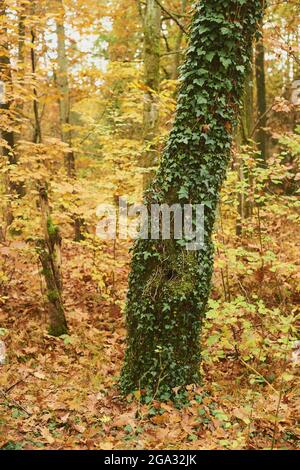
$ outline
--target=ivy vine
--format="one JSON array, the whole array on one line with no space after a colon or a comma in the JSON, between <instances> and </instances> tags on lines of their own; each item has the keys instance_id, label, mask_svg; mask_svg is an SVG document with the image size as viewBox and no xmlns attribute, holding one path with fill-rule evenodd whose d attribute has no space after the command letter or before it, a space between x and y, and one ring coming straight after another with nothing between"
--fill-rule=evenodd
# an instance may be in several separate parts
<instances>
[{"instance_id":1,"label":"ivy vine","mask_svg":"<svg viewBox=\"0 0 300 470\"><path fill-rule=\"evenodd\" d=\"M126 358L120 381L121 389L126 394L140 389L161 399L169 399L173 394L173 388L199 382L200 346L200 333L210 292L214 252L212 236L220 190L225 177L231 151L233 130L237 124L245 79L249 67L251 45L263 12L263 2L259 0L202 0L196 2L185 63L181 70L181 83L175 120L156 177L145 195L146 204L158 203L201 204L205 205L205 249L193 252L185 250L186 240L138 240L133 249L132 268L129 280L129 288L126 315L128 333Z\"/></svg>"}]
</instances>

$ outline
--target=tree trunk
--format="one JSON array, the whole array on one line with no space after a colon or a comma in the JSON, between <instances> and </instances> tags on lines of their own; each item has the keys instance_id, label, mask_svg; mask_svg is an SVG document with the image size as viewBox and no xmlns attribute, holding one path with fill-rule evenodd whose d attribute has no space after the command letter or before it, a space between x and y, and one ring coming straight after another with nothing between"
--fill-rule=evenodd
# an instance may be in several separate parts
<instances>
[{"instance_id":1,"label":"tree trunk","mask_svg":"<svg viewBox=\"0 0 300 470\"><path fill-rule=\"evenodd\" d=\"M157 156L157 149L154 140L158 133L159 111L159 106L157 94L159 90L160 78L160 44L161 22L161 9L155 0L147 0L144 21L144 66L145 84L147 88L144 98L144 107L143 124L145 148L142 160L143 167L146 171L143 180L144 188L148 187L154 172L149 169L155 165Z\"/></svg>"},{"instance_id":2,"label":"tree trunk","mask_svg":"<svg viewBox=\"0 0 300 470\"><path fill-rule=\"evenodd\" d=\"M2 115L2 123L5 116L5 124L1 130L1 137L4 142L1 149L2 156L7 158L9 169L12 169L17 163L15 152L15 138L13 130L11 130L12 124L11 106L12 102L10 97L11 91L11 81L10 62L8 54L8 48L4 45L4 51L1 51L0 60L0 79L2 91L0 95L2 95L0 99L0 111ZM11 199L16 191L18 190L18 185L11 180L10 173L9 171L4 177L5 181L6 192L8 196L8 202L6 206L5 212L6 226L9 227L12 223L14 219L11 203ZM0 10L0 17L3 13Z\"/></svg>"},{"instance_id":3,"label":"tree trunk","mask_svg":"<svg viewBox=\"0 0 300 470\"><path fill-rule=\"evenodd\" d=\"M299 80L300 78L300 30L300 26L298 26L295 33L294 50L295 50L293 60L293 79L295 80Z\"/></svg>"},{"instance_id":4,"label":"tree trunk","mask_svg":"<svg viewBox=\"0 0 300 470\"><path fill-rule=\"evenodd\" d=\"M173 79L176 80L179 78L179 68L181 64L182 54L181 50L184 32L182 28L179 28L175 44L175 51L173 69ZM187 5L187 0L182 0L181 5L181 11L182 15L184 15L186 11Z\"/></svg>"},{"instance_id":5,"label":"tree trunk","mask_svg":"<svg viewBox=\"0 0 300 470\"><path fill-rule=\"evenodd\" d=\"M246 78L243 101L243 105L237 139L237 145L240 150L243 145L248 145L254 126L254 119L253 121L254 110L253 75L253 70L252 67ZM252 202L249 197L249 193L247 195L244 189L238 194L238 207L239 219L236 226L236 235L241 236L243 232L243 221L252 215ZM241 157L239 156L237 163L238 178L241 183L246 180L249 186L252 184L251 177L248 172ZM251 63L253 58L253 54L251 54Z\"/></svg>"},{"instance_id":6,"label":"tree trunk","mask_svg":"<svg viewBox=\"0 0 300 470\"><path fill-rule=\"evenodd\" d=\"M12 117L11 113L12 99L11 97L12 93L12 82L10 61L8 44L6 38L7 34L7 30L5 22L6 20L5 0L0 0L0 16L3 21L4 26L1 26L0 33L4 40L0 47L0 80L2 83L2 90L0 102L0 108L1 112L5 117L6 125L1 131L1 135L6 144L2 148L3 156L7 157L10 164L16 164L16 159L14 151L14 144L15 140L14 133L11 129L12 125Z\"/></svg>"},{"instance_id":7,"label":"tree trunk","mask_svg":"<svg viewBox=\"0 0 300 470\"><path fill-rule=\"evenodd\" d=\"M0 16L4 22L0 29L0 33L4 40L0 48L0 80L1 84L0 101L0 110L2 117L2 124L5 117L5 123L1 130L1 137L5 143L2 147L1 151L3 156L7 158L11 171L17 163L17 158L15 150L15 134L13 130L15 123L13 108L13 94L11 68L8 44L6 38L7 34L7 30L5 22L6 16L5 4L4 0L0 0ZM5 181L6 191L10 199L15 195L21 197L23 194L23 185L13 180L9 171L5 176ZM11 204L11 200L9 199L6 209L6 225L10 226L14 219Z\"/></svg>"},{"instance_id":8,"label":"tree trunk","mask_svg":"<svg viewBox=\"0 0 300 470\"><path fill-rule=\"evenodd\" d=\"M267 136L265 128L267 127L267 114L266 91L265 68L265 55L264 40L262 35L256 45L256 75L257 97L257 118L259 122L259 127L256 138L261 155L262 160L264 166L267 161Z\"/></svg>"},{"instance_id":9,"label":"tree trunk","mask_svg":"<svg viewBox=\"0 0 300 470\"><path fill-rule=\"evenodd\" d=\"M40 120L39 113L39 103L37 89L34 84L33 91L34 96L33 103L34 122L34 126L33 143L42 143L42 133ZM32 28L31 33L31 46L30 50L31 60L31 65L32 73L34 80L36 77L36 67L35 46L36 36L34 31Z\"/></svg>"},{"instance_id":10,"label":"tree trunk","mask_svg":"<svg viewBox=\"0 0 300 470\"><path fill-rule=\"evenodd\" d=\"M121 376L121 389L125 394L142 389L162 399L170 398L173 388L199 382L200 344L200 332L210 291L211 279L213 271L213 247L212 236L219 194L230 158L233 128L236 124L246 76L249 67L252 43L263 9L261 0L203 0L196 2L190 41L185 63L181 73L181 86L174 125L167 143L158 173L146 194L145 200L150 214L151 204L199 204L205 206L204 235L205 248L188 252L188 239L176 240L172 236L170 240L139 239L134 246L127 305L127 349L124 367Z\"/></svg>"},{"instance_id":11,"label":"tree trunk","mask_svg":"<svg viewBox=\"0 0 300 470\"><path fill-rule=\"evenodd\" d=\"M65 157L65 166L68 176L71 177L75 175L75 159L73 150L71 149L72 145L72 133L70 129L70 95L68 75L68 62L66 52L65 27L64 26L64 8L62 0L57 0L58 8L58 17L56 23L57 45L57 63L58 67L57 76L57 82L60 94L59 105L60 112L61 134L62 141L70 147Z\"/></svg>"},{"instance_id":12,"label":"tree trunk","mask_svg":"<svg viewBox=\"0 0 300 470\"><path fill-rule=\"evenodd\" d=\"M20 10L18 20L18 77L20 81L24 84L25 74L25 50L26 30L25 26L26 18L26 14L27 4L26 0L20 0L19 5ZM23 112L24 104L23 99L21 99L17 106L17 111L19 119L21 120L23 116Z\"/></svg>"},{"instance_id":13,"label":"tree trunk","mask_svg":"<svg viewBox=\"0 0 300 470\"><path fill-rule=\"evenodd\" d=\"M60 336L67 333L68 329L64 311L62 296L63 287L62 283L61 266L61 238L59 228L53 224L48 198L47 188L44 184L39 187L39 199L41 211L42 223L44 238L37 241L37 250L43 270L42 272L46 282L50 324L49 333L54 336Z\"/></svg>"}]
</instances>

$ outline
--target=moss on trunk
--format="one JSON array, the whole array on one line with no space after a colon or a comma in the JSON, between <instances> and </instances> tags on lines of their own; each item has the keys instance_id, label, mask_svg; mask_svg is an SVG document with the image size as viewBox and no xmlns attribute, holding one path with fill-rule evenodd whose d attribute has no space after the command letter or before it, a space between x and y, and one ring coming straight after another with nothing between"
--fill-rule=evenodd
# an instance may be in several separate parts
<instances>
[{"instance_id":1,"label":"moss on trunk","mask_svg":"<svg viewBox=\"0 0 300 470\"><path fill-rule=\"evenodd\" d=\"M62 295L63 287L61 269L61 237L59 227L54 224L51 216L48 198L47 189L45 185L39 186L39 197L41 209L42 223L44 234L44 238L37 240L37 250L42 268L42 273L44 277L47 289L47 295L49 315L49 334L55 336L60 336L68 332L67 324L65 316Z\"/></svg>"}]
</instances>

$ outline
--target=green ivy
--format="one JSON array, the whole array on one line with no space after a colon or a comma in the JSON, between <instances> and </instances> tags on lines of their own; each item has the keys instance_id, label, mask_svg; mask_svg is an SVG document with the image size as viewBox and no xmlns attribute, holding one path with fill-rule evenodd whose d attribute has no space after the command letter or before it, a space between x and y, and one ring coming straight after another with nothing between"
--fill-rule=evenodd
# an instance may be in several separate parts
<instances>
[{"instance_id":1,"label":"green ivy","mask_svg":"<svg viewBox=\"0 0 300 470\"><path fill-rule=\"evenodd\" d=\"M186 240L138 240L134 246L126 315L128 334L126 358L120 381L122 391L126 394L139 390L161 399L168 399L174 396L173 388L199 382L200 344L200 332L210 292L214 251L212 235L220 189L225 178L232 145L232 130L237 124L245 79L249 66L252 41L263 12L262 0L202 0L196 2L185 63L181 70L181 85L174 124L167 143L157 175L145 196L146 204L161 204L188 203L205 205L205 250L190 252L185 249Z\"/></svg>"}]
</instances>

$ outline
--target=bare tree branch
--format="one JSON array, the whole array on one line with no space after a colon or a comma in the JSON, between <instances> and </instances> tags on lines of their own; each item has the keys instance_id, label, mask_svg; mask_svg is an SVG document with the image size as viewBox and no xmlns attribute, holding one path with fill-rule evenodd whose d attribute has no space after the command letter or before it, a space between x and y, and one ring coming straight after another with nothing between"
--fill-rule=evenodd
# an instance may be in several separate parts
<instances>
[{"instance_id":1,"label":"bare tree branch","mask_svg":"<svg viewBox=\"0 0 300 470\"><path fill-rule=\"evenodd\" d=\"M188 32L187 31L181 23L176 17L176 16L169 11L161 4L160 0L155 0L156 2L164 12L165 13L175 22L184 33L185 34L188 36Z\"/></svg>"}]
</instances>

